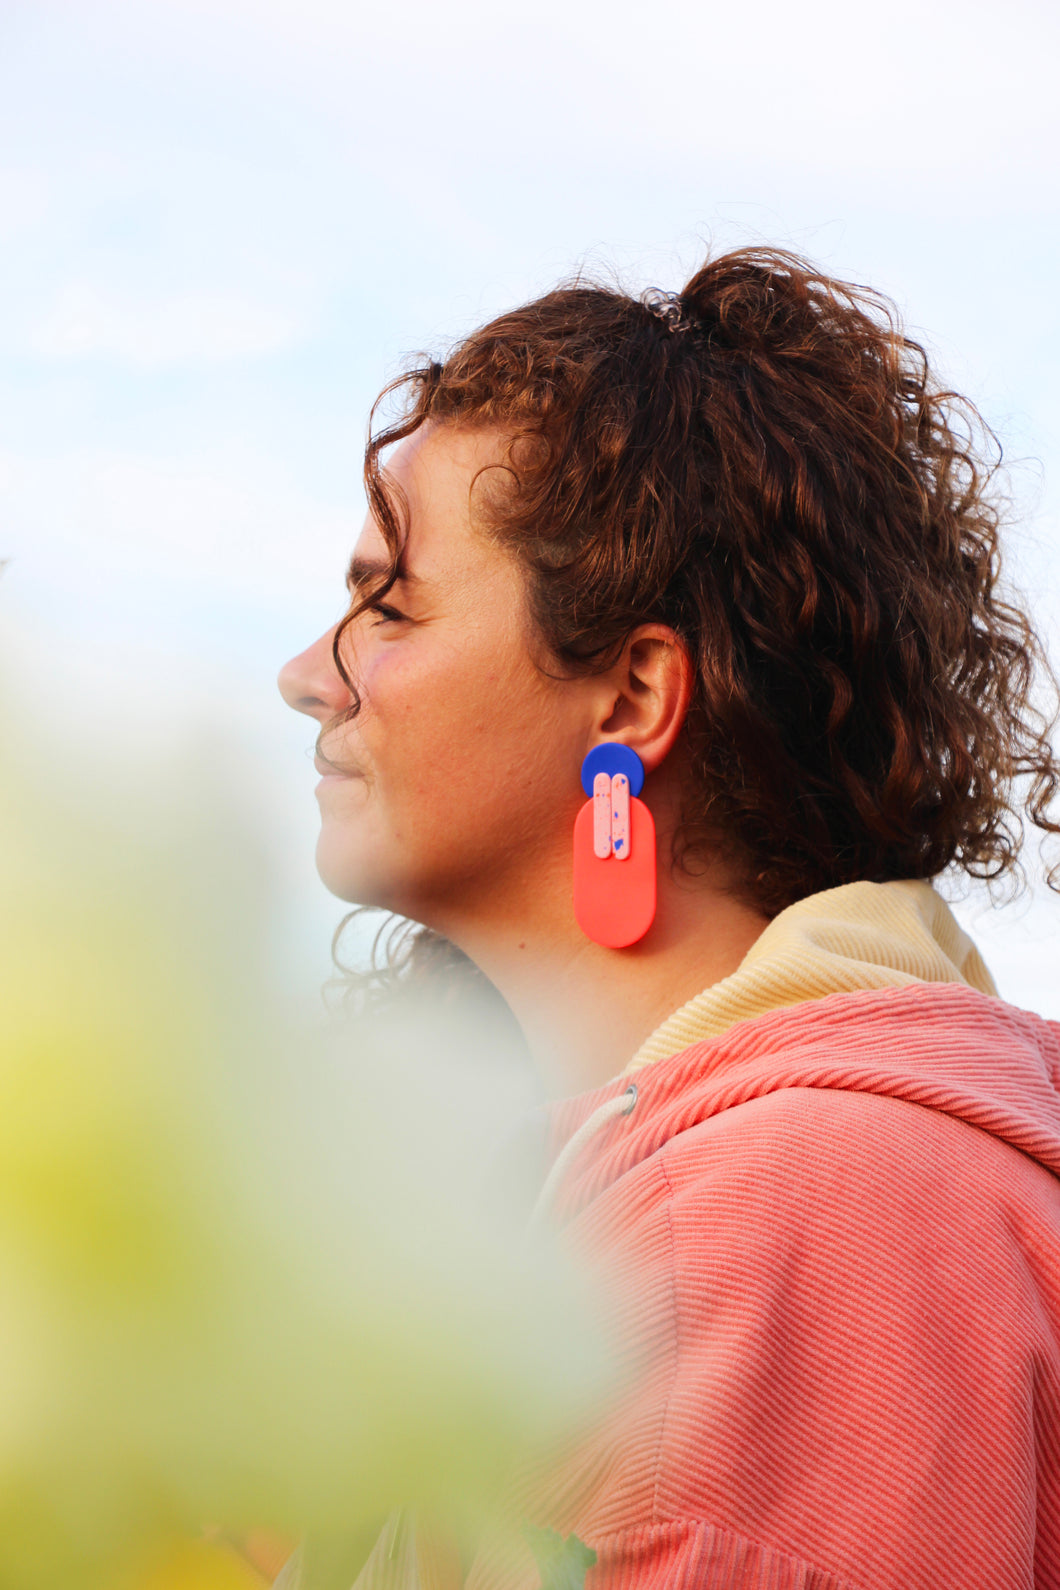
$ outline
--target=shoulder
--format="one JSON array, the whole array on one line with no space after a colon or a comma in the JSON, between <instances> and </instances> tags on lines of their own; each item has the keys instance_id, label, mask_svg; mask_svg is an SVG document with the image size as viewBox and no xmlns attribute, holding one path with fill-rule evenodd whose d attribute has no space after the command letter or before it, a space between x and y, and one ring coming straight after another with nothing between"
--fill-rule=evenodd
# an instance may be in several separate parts
<instances>
[{"instance_id":1,"label":"shoulder","mask_svg":"<svg viewBox=\"0 0 1060 1590\"><path fill-rule=\"evenodd\" d=\"M978 1126L901 1098L804 1085L762 1094L673 1133L664 1144L628 1166L582 1214L581 1230L606 1246L616 1277L610 1320L641 1371L618 1434L608 1426L615 1471L592 1512L593 1541L619 1526L635 1497L645 1527L693 1520L726 1538L790 1554L794 1572L813 1562L856 1585L945 1584L954 1557L974 1541L976 1590L1008 1582L1006 1566L1034 1541L1025 1477L1035 1470L1035 1429L1054 1426L1060 1404L1060 1182L1036 1163ZM702 1583L698 1544L686 1579L672 1559L637 1583ZM1052 1464L1038 1479L1043 1491L1057 1486Z\"/></svg>"},{"instance_id":2,"label":"shoulder","mask_svg":"<svg viewBox=\"0 0 1060 1590\"><path fill-rule=\"evenodd\" d=\"M916 1553L921 1529L955 1544L961 1528L976 1532L967 1497L991 1491L986 1515L997 1517L1013 1506L1015 1478L1033 1464L1033 1420L1055 1417L1060 1386L1060 1203L1054 1198L1047 1263L1023 1241L1012 1211L1026 1201L989 1185L994 1160L1012 1157L1016 1176L1050 1174L966 1123L893 1098L821 1089L792 1089L748 1103L675 1139L661 1157L671 1192L672 1320L676 1349L660 1468L659 1498L671 1516L774 1518L778 1507L786 1522L781 1538L827 1543L821 1556L860 1579L865 1539L887 1540L897 1562ZM887 1499L896 1495L915 1496L897 1524ZM895 1565L892 1582L909 1582Z\"/></svg>"},{"instance_id":3,"label":"shoulder","mask_svg":"<svg viewBox=\"0 0 1060 1590\"><path fill-rule=\"evenodd\" d=\"M670 1266L674 1328L686 1351L716 1350L719 1339L757 1339L780 1361L801 1353L808 1377L834 1371L840 1360L859 1376L867 1359L879 1363L914 1351L944 1379L963 1355L961 1374L974 1382L980 1353L1010 1364L1040 1349L1056 1361L1060 1336L1060 1180L1027 1156L963 1120L892 1097L822 1088L789 1088L745 1102L676 1135L654 1157L652 1225L656 1258ZM631 1201L629 1219L641 1224Z\"/></svg>"},{"instance_id":4,"label":"shoulder","mask_svg":"<svg viewBox=\"0 0 1060 1590\"><path fill-rule=\"evenodd\" d=\"M680 1201L711 1189L740 1188L751 1206L765 1199L776 1216L788 1202L777 1195L797 1190L802 1210L819 1203L849 1207L853 1216L892 1207L897 1215L955 1204L965 1209L974 1204L978 1220L983 1207L1005 1195L1054 1200L1060 1217L1060 1183L1049 1171L1000 1137L952 1112L868 1089L822 1086L784 1086L724 1109L671 1138L659 1152L671 1195Z\"/></svg>"}]
</instances>

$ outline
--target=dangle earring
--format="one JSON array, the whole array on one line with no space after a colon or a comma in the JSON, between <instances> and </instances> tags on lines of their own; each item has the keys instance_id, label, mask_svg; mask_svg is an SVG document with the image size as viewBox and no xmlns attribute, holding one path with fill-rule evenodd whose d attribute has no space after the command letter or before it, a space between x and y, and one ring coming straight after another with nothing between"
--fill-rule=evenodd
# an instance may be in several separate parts
<instances>
[{"instance_id":1,"label":"dangle earring","mask_svg":"<svg viewBox=\"0 0 1060 1590\"><path fill-rule=\"evenodd\" d=\"M589 798L578 813L574 831L573 889L575 918L587 937L609 948L624 948L640 940L652 924L656 908L656 839L654 823L648 807L637 798L643 788L644 770L639 756L624 744L609 742L597 746L585 757L581 771L582 787Z\"/></svg>"}]
</instances>

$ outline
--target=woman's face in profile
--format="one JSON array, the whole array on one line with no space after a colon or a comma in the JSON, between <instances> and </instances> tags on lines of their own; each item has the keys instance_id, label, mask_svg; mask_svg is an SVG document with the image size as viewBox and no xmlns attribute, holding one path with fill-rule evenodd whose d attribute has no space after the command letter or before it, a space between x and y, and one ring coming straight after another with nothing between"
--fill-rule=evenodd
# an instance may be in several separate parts
<instances>
[{"instance_id":1,"label":"woman's face in profile","mask_svg":"<svg viewBox=\"0 0 1060 1590\"><path fill-rule=\"evenodd\" d=\"M323 725L319 749L339 771L325 767L317 792L322 823L317 852L318 871L329 890L344 899L394 910L442 929L465 914L493 914L503 898L515 913L532 909L534 895L552 882L567 888L571 824L582 798L578 769L590 742L580 682L551 679L535 664L521 572L514 558L472 524L468 500L474 475L500 454L495 435L424 426L396 450L386 469L408 499L408 535L403 578L345 631L344 660L361 696L361 709L352 721L326 726L352 702L331 657L333 628L283 668L279 682L285 700ZM389 561L385 542L373 518L367 518L350 563L353 584Z\"/></svg>"}]
</instances>

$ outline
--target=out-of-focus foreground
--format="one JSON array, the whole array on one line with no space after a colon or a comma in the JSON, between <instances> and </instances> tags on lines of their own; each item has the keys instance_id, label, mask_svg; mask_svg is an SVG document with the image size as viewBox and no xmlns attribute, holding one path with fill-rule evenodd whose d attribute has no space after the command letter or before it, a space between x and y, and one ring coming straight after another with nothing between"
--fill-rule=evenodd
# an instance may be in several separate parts
<instances>
[{"instance_id":1,"label":"out-of-focus foreground","mask_svg":"<svg viewBox=\"0 0 1060 1590\"><path fill-rule=\"evenodd\" d=\"M13 1590L244 1582L186 1549L206 1524L231 1534L258 1528L341 1543L346 1555L364 1554L394 1504L428 1509L468 1540L488 1515L492 1486L525 1442L549 1438L603 1384L586 1289L546 1246L532 1247L483 1189L529 1099L517 1073L466 1038L461 1048L406 1016L399 1031L296 1018L270 987L268 870L203 759L109 778L56 750L5 733L0 791L0 1069L0 1584ZM191 1561L191 1581L172 1567Z\"/></svg>"}]
</instances>

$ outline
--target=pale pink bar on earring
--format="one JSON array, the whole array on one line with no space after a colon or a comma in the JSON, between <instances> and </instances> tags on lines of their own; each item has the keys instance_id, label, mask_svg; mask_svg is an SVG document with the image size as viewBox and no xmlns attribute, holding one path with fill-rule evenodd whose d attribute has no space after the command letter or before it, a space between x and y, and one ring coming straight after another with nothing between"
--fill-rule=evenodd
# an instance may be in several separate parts
<instances>
[{"instance_id":1,"label":"pale pink bar on earring","mask_svg":"<svg viewBox=\"0 0 1060 1590\"><path fill-rule=\"evenodd\" d=\"M593 846L595 856L602 859L609 857L612 852L612 828L611 823L612 779L606 772L600 772L595 775L593 786Z\"/></svg>"},{"instance_id":2,"label":"pale pink bar on earring","mask_svg":"<svg viewBox=\"0 0 1060 1590\"><path fill-rule=\"evenodd\" d=\"M623 860L629 856L631 828L630 819L630 779L624 774L615 774L611 781L611 838L613 853L616 859Z\"/></svg>"}]
</instances>

